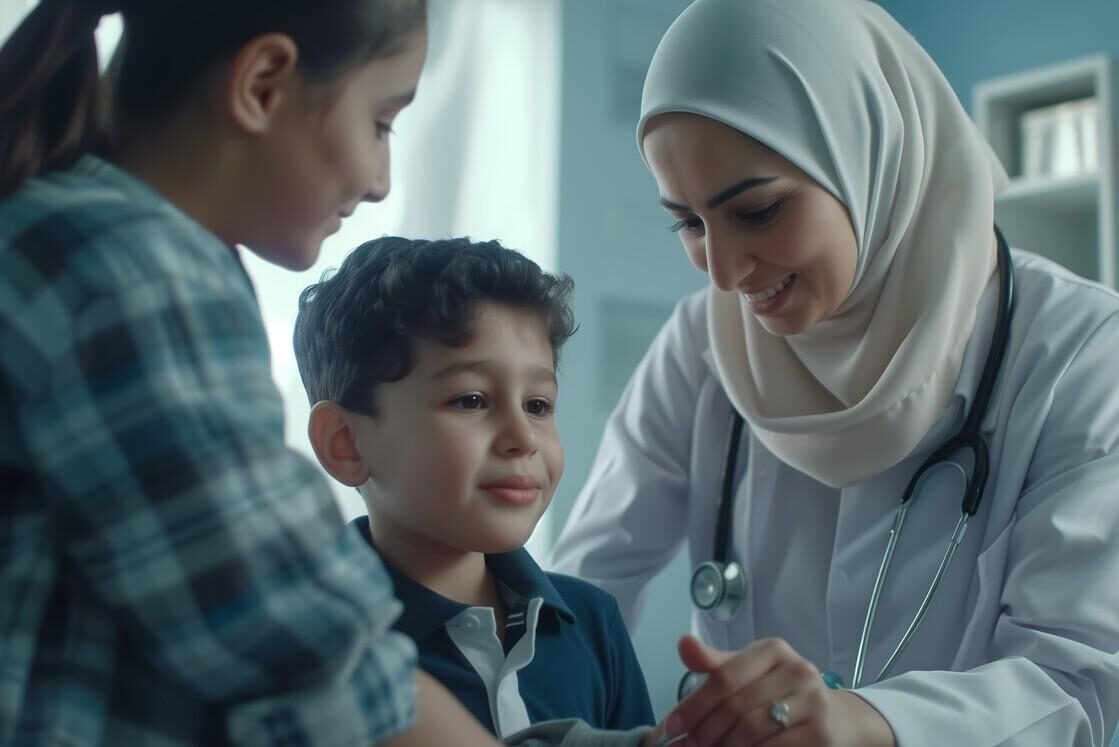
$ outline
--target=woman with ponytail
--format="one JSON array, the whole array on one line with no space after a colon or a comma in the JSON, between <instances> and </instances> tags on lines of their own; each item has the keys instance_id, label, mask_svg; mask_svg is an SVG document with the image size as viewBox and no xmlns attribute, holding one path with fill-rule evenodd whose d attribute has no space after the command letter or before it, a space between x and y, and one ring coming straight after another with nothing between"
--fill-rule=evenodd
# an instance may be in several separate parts
<instances>
[{"instance_id":1,"label":"woman with ponytail","mask_svg":"<svg viewBox=\"0 0 1119 747\"><path fill-rule=\"evenodd\" d=\"M7 195L28 178L43 170L72 163L83 152L92 150L106 135L107 111L97 64L97 51L92 33L101 15L92 4L43 2L0 51L0 79L6 86L0 93L0 195Z\"/></svg>"},{"instance_id":2,"label":"woman with ponytail","mask_svg":"<svg viewBox=\"0 0 1119 747\"><path fill-rule=\"evenodd\" d=\"M268 344L252 288L238 257L240 245L285 268L306 268L316 260L321 243L361 201L380 201L388 191L391 121L413 96L427 50L424 0L42 0L0 51L0 475L0 744L133 745L302 744L493 744L456 703L416 669L413 644L388 628L401 610L380 561L342 524L328 486L309 462L283 447L281 401L270 380ZM122 12L125 31L107 84L99 75L94 31L103 13Z\"/></svg>"}]
</instances>

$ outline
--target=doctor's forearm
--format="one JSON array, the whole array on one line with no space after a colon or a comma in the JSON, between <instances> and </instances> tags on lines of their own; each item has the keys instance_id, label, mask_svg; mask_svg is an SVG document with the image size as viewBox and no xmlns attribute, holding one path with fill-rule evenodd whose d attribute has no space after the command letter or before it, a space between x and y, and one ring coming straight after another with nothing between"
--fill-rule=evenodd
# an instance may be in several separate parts
<instances>
[{"instance_id":1,"label":"doctor's forearm","mask_svg":"<svg viewBox=\"0 0 1119 747\"><path fill-rule=\"evenodd\" d=\"M894 732L899 747L927 747L956 744L971 747L1032 747L1043 744L1058 744L1070 747L1104 747L1109 744L1115 722L1114 706L1104 697L1108 693L1086 690L1075 695L1064 690L1040 667L1020 657L995 661L969 671L912 671L858 690L857 694L882 714ZM1097 672L1083 677L1082 684L1101 675Z\"/></svg>"}]
</instances>

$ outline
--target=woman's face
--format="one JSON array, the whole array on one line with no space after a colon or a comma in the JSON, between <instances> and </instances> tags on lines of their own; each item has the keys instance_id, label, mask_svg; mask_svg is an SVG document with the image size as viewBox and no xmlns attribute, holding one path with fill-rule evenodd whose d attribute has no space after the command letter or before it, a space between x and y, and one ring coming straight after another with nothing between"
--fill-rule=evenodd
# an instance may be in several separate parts
<instances>
[{"instance_id":1,"label":"woman's face","mask_svg":"<svg viewBox=\"0 0 1119 747\"><path fill-rule=\"evenodd\" d=\"M643 150L659 187L662 205L676 221L671 229L677 232L692 263L707 274L718 289L743 293L747 307L767 331L776 336L797 335L833 315L847 296L853 282L857 260L857 242L848 211L842 203L788 160L737 130L703 116L671 112L651 119L643 137Z\"/></svg>"},{"instance_id":2,"label":"woman's face","mask_svg":"<svg viewBox=\"0 0 1119 747\"><path fill-rule=\"evenodd\" d=\"M276 128L258 175L257 195L260 203L267 206L267 213L257 221L255 242L245 242L268 260L290 269L303 270L315 263L324 239L339 229L342 223L362 202L378 202L386 197L390 188L390 132L394 119L412 100L425 60L427 44L426 28L412 33L396 54L372 60L349 72L329 95L302 88Z\"/></svg>"}]
</instances>

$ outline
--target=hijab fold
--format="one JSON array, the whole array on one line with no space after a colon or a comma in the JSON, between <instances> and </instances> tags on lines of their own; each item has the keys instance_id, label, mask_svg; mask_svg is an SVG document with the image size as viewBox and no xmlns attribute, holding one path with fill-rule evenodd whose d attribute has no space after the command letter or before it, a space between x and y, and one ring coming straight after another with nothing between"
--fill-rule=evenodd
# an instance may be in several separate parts
<instances>
[{"instance_id":1,"label":"hijab fold","mask_svg":"<svg viewBox=\"0 0 1119 747\"><path fill-rule=\"evenodd\" d=\"M645 82L638 133L639 148L648 120L666 112L689 112L715 119L754 138L797 166L848 207L859 253L852 288L836 313L803 333L786 337L771 336L751 313L742 294L709 288L709 325L715 362L727 393L759 439L785 463L834 488L858 484L898 463L913 450L951 401L981 294L994 277L996 257L993 229L994 197L1006 184L1006 173L935 64L914 39L875 3L864 0L696 0L674 22L658 45Z\"/></svg>"}]
</instances>

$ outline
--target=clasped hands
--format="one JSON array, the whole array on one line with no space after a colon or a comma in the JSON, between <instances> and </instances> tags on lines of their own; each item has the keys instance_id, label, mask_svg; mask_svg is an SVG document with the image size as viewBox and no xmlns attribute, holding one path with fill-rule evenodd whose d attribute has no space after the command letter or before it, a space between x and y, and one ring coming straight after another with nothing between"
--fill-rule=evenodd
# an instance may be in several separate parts
<instances>
[{"instance_id":1,"label":"clasped hands","mask_svg":"<svg viewBox=\"0 0 1119 747\"><path fill-rule=\"evenodd\" d=\"M692 636L684 636L679 643L679 656L688 670L707 675L703 683L678 704L658 727L645 738L644 747L657 747L670 744L679 747L897 747L892 732L882 715L852 692L828 689L815 666L781 639L761 639L734 653L714 649Z\"/></svg>"}]
</instances>

